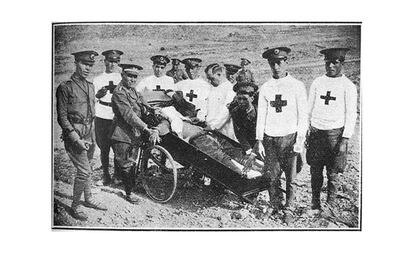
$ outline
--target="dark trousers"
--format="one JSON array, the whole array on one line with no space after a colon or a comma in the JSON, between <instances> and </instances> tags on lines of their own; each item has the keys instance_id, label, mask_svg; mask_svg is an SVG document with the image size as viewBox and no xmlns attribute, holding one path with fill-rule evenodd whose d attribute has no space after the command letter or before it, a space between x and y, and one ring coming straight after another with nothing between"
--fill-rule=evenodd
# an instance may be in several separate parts
<instances>
[{"instance_id":1,"label":"dark trousers","mask_svg":"<svg viewBox=\"0 0 414 253\"><path fill-rule=\"evenodd\" d=\"M96 140L97 144L101 151L100 158L102 166L104 172L108 172L109 164L109 156L111 145L111 141L110 137L112 129L112 120L109 120L96 117L95 120L95 130Z\"/></svg>"},{"instance_id":2,"label":"dark trousers","mask_svg":"<svg viewBox=\"0 0 414 253\"><path fill-rule=\"evenodd\" d=\"M271 185L269 191L269 195L271 203L275 208L280 208L283 197L280 187L281 187L280 178L283 171L285 173L286 183L286 207L290 207L293 203L295 196L295 192L296 188L294 184L297 172L296 168L297 156L298 154L293 151L293 147L296 141L296 132L282 137L273 137L265 135L263 140L263 144L265 149L265 169L271 181Z\"/></svg>"},{"instance_id":3,"label":"dark trousers","mask_svg":"<svg viewBox=\"0 0 414 253\"><path fill-rule=\"evenodd\" d=\"M132 191L133 186L134 188L135 182L134 167L135 163L138 153L138 147L128 143L120 142L114 142L112 145L113 151L114 151L115 169L120 171L121 176L125 189L126 194L129 195Z\"/></svg>"},{"instance_id":4,"label":"dark trousers","mask_svg":"<svg viewBox=\"0 0 414 253\"><path fill-rule=\"evenodd\" d=\"M320 203L320 193L323 183L323 171L325 167L328 181L328 202L334 201L339 182L338 181L338 173L342 173L346 165L346 160L347 154L338 152L340 143L342 138L343 128L328 130L320 130L313 127L310 127L308 139L308 147L306 157L308 164L312 167L310 168L311 174L312 200L315 204Z\"/></svg>"},{"instance_id":5,"label":"dark trousers","mask_svg":"<svg viewBox=\"0 0 414 253\"><path fill-rule=\"evenodd\" d=\"M237 173L241 175L242 171L231 161L233 159L237 161L242 155L242 150L234 148L230 143L216 135L206 132L202 132L192 137L189 142L205 153L209 155L216 160L222 163L230 169Z\"/></svg>"}]
</instances>

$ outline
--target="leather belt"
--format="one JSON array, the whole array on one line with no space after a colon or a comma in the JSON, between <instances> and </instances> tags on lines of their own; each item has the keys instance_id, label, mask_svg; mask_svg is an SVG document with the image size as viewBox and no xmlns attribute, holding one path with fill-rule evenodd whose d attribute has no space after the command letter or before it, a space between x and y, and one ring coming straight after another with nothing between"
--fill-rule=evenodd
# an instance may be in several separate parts
<instances>
[{"instance_id":1,"label":"leather belt","mask_svg":"<svg viewBox=\"0 0 414 253\"><path fill-rule=\"evenodd\" d=\"M77 117L71 117L70 116L69 121L74 124L79 124L88 125L92 124L92 123L94 119L94 117L92 117L85 119Z\"/></svg>"},{"instance_id":2,"label":"leather belt","mask_svg":"<svg viewBox=\"0 0 414 253\"><path fill-rule=\"evenodd\" d=\"M111 102L106 102L99 100L98 99L98 103L99 103L105 106L112 107L112 106Z\"/></svg>"}]
</instances>

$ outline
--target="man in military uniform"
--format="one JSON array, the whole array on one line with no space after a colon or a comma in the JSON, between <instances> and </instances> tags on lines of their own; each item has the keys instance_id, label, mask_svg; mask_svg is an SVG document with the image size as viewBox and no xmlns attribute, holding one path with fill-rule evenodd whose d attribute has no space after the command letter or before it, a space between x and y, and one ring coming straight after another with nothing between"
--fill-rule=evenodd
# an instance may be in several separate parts
<instances>
[{"instance_id":1,"label":"man in military uniform","mask_svg":"<svg viewBox=\"0 0 414 253\"><path fill-rule=\"evenodd\" d=\"M168 129L168 122L164 121L159 126L150 126L143 120L149 106L145 101L141 95L135 88L139 72L143 67L132 64L121 64L122 72L122 80L119 85L115 88L112 98L112 108L114 113L113 128L113 132L111 138L113 142L112 147L114 152L115 166L119 166L126 194L126 200L134 204L139 201L137 197L131 193L135 182L135 176L133 173L133 169L137 155L138 147L146 136L155 142L159 140L159 133L164 134Z\"/></svg>"},{"instance_id":2,"label":"man in military uniform","mask_svg":"<svg viewBox=\"0 0 414 253\"><path fill-rule=\"evenodd\" d=\"M166 75L171 77L173 78L175 83L177 83L183 80L189 79L188 78L188 77L184 71L178 68L181 62L179 59L173 58L174 59L171 59L172 63L172 67L171 70L167 71L166 74Z\"/></svg>"},{"instance_id":3,"label":"man in military uniform","mask_svg":"<svg viewBox=\"0 0 414 253\"><path fill-rule=\"evenodd\" d=\"M290 49L286 47L277 47L265 51L262 55L268 62L273 74L273 78L262 85L259 92L258 111L258 116L256 130L256 137L258 141L258 149L260 154L265 157L265 168L270 173L271 181L271 185L269 192L271 203L276 210L281 208L282 195L280 187L280 178L283 171L285 173L286 183L285 222L289 223L293 217L291 211L295 196L295 187L294 183L296 176L296 166L298 153L294 152L294 149L298 150L302 149L308 124L307 113L307 104L306 91L303 83L299 81L290 75L287 70L288 66L287 60Z\"/></svg>"},{"instance_id":4,"label":"man in military uniform","mask_svg":"<svg viewBox=\"0 0 414 253\"><path fill-rule=\"evenodd\" d=\"M114 88L118 85L121 80L121 75L119 69L120 56L124 53L118 50L107 50L102 53L105 57L104 61L105 67L105 72L94 78L93 83L97 92L96 97L98 100L96 105L95 131L97 144L101 151L100 156L103 173L103 184L106 185L110 184L111 178L109 171L109 156L111 143L110 136L113 117L113 113L111 105L111 99ZM116 170L115 174L117 174Z\"/></svg>"},{"instance_id":5,"label":"man in military uniform","mask_svg":"<svg viewBox=\"0 0 414 253\"><path fill-rule=\"evenodd\" d=\"M207 100L211 87L212 86L200 77L200 71L202 60L198 58L187 58L182 61L185 65L185 69L189 78L189 79L177 83L177 91L181 91L184 99L188 102L194 105L197 111L197 119L201 122L205 122L206 118L207 110Z\"/></svg>"},{"instance_id":6,"label":"man in military uniform","mask_svg":"<svg viewBox=\"0 0 414 253\"><path fill-rule=\"evenodd\" d=\"M350 49L344 48L329 48L319 52L325 56L325 64L326 74L315 79L311 86L309 94L310 126L308 140L307 161L310 166L311 174L312 200L312 209L320 209L320 194L323 183L323 170L325 166L328 180L327 195L327 203L330 205L335 203L336 193L338 185L338 173L342 173L346 164L348 142L354 131L357 115L357 93L355 85L342 73L342 67L345 60L345 54Z\"/></svg>"},{"instance_id":7,"label":"man in military uniform","mask_svg":"<svg viewBox=\"0 0 414 253\"><path fill-rule=\"evenodd\" d=\"M255 81L254 76L251 70L250 70L246 67L251 64L250 60L249 60L245 58L241 58L241 64L240 62L241 69L237 71L237 73L233 75L233 79L234 78L236 82L245 83L251 83L255 84Z\"/></svg>"},{"instance_id":8,"label":"man in military uniform","mask_svg":"<svg viewBox=\"0 0 414 253\"><path fill-rule=\"evenodd\" d=\"M57 101L57 120L62 129L62 135L64 142L65 148L76 169L73 190L73 200L71 209L74 218L81 220L87 220L87 216L80 209L80 200L83 192L85 201L84 206L100 210L107 210L107 208L93 200L91 190L91 172L92 170L90 162L93 157L95 146L95 136L93 120L95 116L95 96L94 87L92 83L86 80L95 62L95 58L98 54L93 51L83 51L74 53L76 70L69 80L61 83L57 89L56 95Z\"/></svg>"}]
</instances>

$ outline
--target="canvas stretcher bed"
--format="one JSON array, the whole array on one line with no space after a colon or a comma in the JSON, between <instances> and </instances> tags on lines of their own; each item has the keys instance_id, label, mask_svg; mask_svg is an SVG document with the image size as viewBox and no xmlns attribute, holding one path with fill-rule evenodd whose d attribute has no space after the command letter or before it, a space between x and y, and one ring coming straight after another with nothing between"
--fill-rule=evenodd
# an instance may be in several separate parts
<instances>
[{"instance_id":1,"label":"canvas stretcher bed","mask_svg":"<svg viewBox=\"0 0 414 253\"><path fill-rule=\"evenodd\" d=\"M170 201L176 191L179 178L180 170L191 168L206 176L218 184L232 192L246 202L253 203L256 195L261 191L268 189L270 185L270 179L262 175L249 179L239 174L227 167L222 163L199 149L195 146L185 141L174 134L170 133L162 136L162 140L158 145L144 144L140 149L137 161L137 174L148 196L155 201L164 203ZM240 144L217 132L213 133L220 138L224 138L236 148L240 148Z\"/></svg>"}]
</instances>

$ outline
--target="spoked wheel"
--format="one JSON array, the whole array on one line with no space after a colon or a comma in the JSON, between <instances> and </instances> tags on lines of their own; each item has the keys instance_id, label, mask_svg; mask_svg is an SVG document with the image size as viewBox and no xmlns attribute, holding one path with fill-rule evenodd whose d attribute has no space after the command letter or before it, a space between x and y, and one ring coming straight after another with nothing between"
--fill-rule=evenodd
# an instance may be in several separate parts
<instances>
[{"instance_id":1,"label":"spoked wheel","mask_svg":"<svg viewBox=\"0 0 414 253\"><path fill-rule=\"evenodd\" d=\"M172 157L168 151L162 147L158 145L154 145L149 147L144 150L141 162L141 174L142 184L148 196L155 201L164 203L170 200L173 196L176 190L177 184L177 169L174 161Z\"/></svg>"}]
</instances>

